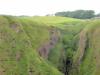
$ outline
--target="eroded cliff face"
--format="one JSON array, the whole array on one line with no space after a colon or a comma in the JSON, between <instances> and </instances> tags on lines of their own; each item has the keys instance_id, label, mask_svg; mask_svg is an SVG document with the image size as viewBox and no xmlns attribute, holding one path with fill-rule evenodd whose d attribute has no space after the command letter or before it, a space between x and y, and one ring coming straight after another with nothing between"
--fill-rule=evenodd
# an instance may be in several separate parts
<instances>
[{"instance_id":1,"label":"eroded cliff face","mask_svg":"<svg viewBox=\"0 0 100 75\"><path fill-rule=\"evenodd\" d=\"M99 58L100 54L100 51L99 53L100 49L100 40L99 42L100 38L100 33L99 35L100 31L100 24L99 26L100 22L98 21L93 21L87 28L86 26L86 30L85 28L82 32L80 32L79 36L79 40L78 49L75 55L73 65L73 69L76 69L74 70L73 70L73 74L71 75L99 75L100 73L99 71L100 69L98 66L100 65L99 61L100 57Z\"/></svg>"},{"instance_id":2,"label":"eroded cliff face","mask_svg":"<svg viewBox=\"0 0 100 75\"><path fill-rule=\"evenodd\" d=\"M86 47L87 47L87 40L88 42L87 36L87 32L83 30L79 33L79 36L78 46L77 53L78 51L77 55L76 60L75 62L79 65L80 65L84 55Z\"/></svg>"},{"instance_id":3,"label":"eroded cliff face","mask_svg":"<svg viewBox=\"0 0 100 75\"><path fill-rule=\"evenodd\" d=\"M60 34L58 33L60 33L58 29L54 27L50 27L48 31L49 31L49 40L45 42L39 47L38 51L39 55L45 59L48 59L49 54L52 48L56 47L55 46L58 42L60 38Z\"/></svg>"}]
</instances>

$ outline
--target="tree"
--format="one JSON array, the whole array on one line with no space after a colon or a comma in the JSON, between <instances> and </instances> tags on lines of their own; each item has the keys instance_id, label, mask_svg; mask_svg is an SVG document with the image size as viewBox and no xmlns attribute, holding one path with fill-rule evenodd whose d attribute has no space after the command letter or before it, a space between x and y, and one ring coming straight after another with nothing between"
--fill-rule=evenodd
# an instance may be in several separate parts
<instances>
[{"instance_id":1,"label":"tree","mask_svg":"<svg viewBox=\"0 0 100 75\"><path fill-rule=\"evenodd\" d=\"M100 17L100 13L96 15L96 17Z\"/></svg>"},{"instance_id":2,"label":"tree","mask_svg":"<svg viewBox=\"0 0 100 75\"><path fill-rule=\"evenodd\" d=\"M95 12L92 10L77 10L75 11L71 11L63 12L59 12L55 13L55 16L60 16L69 17L81 19L89 19L95 16Z\"/></svg>"}]
</instances>

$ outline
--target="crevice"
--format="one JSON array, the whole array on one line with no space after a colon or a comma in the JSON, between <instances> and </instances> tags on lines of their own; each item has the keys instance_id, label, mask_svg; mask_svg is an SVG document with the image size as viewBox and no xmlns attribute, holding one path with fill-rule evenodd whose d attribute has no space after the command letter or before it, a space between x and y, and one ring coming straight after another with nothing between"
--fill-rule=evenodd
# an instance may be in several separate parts
<instances>
[{"instance_id":1,"label":"crevice","mask_svg":"<svg viewBox=\"0 0 100 75\"><path fill-rule=\"evenodd\" d=\"M68 57L65 62L65 71L64 75L70 75L70 71L72 66L72 58Z\"/></svg>"}]
</instances>

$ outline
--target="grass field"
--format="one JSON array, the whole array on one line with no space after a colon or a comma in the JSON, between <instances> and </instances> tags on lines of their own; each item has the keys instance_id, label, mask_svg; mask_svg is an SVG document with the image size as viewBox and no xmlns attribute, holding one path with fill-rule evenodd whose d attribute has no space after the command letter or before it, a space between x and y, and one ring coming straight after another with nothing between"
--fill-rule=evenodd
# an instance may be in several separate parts
<instances>
[{"instance_id":1,"label":"grass field","mask_svg":"<svg viewBox=\"0 0 100 75\"><path fill-rule=\"evenodd\" d=\"M100 59L100 38L99 34L100 30L100 20L82 20L78 19L61 17L49 16L42 17L36 16L32 17L28 17L4 16L0 16L0 75L64 75L64 73L68 72L68 75L100 75L100 71L99 73L100 68L98 67L100 64L99 57ZM39 49L41 50L39 53Z\"/></svg>"}]
</instances>

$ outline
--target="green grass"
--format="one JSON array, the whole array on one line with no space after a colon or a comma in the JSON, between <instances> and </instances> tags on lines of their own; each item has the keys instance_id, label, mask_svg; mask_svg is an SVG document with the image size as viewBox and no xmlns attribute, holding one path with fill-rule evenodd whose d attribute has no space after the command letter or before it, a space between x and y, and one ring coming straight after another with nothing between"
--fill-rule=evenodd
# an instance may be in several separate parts
<instances>
[{"instance_id":1,"label":"green grass","mask_svg":"<svg viewBox=\"0 0 100 75\"><path fill-rule=\"evenodd\" d=\"M29 73L29 69L31 68L34 72L31 74L36 75L51 75L49 74L56 75L61 75L63 74L58 71L58 70L48 63L46 63L44 59L39 56L37 52L37 49L43 42L48 40L49 38L48 31L48 27L41 26L35 25L35 23L29 20L24 20L16 18L18 17L4 16L5 17L1 16L0 17L0 35L1 33L0 40L0 57L1 55L0 59L1 63L0 61L0 70L3 70L4 68L5 72L4 75L28 75ZM14 25L15 27L11 26Z\"/></svg>"},{"instance_id":2,"label":"green grass","mask_svg":"<svg viewBox=\"0 0 100 75\"><path fill-rule=\"evenodd\" d=\"M100 55L100 34L99 36L100 28L100 20L92 20L86 21L77 19L61 17L49 16L41 17L37 16L33 17L24 17L6 16L0 16L0 74L5 75L28 75L31 68L32 71L32 75L63 75L63 73L66 69L65 70L65 65L64 61L66 61L68 57L69 58L70 58L73 67L72 68L68 67L70 70L69 71L71 75L100 75L100 71L99 73L100 68L98 67L100 64L100 59L99 61ZM55 46L51 49L49 54L48 59L45 59L39 55L38 50L45 42L50 41L50 31L49 33L50 28L54 28L56 31L56 28L59 32L59 40ZM80 64L79 66L79 58L82 58ZM85 51L84 52L83 56L81 56L82 54L81 50ZM84 44L84 39L88 39L87 40ZM78 43L82 41L82 45ZM81 46L85 45L85 48ZM76 69L73 68L75 67Z\"/></svg>"},{"instance_id":3,"label":"green grass","mask_svg":"<svg viewBox=\"0 0 100 75\"><path fill-rule=\"evenodd\" d=\"M80 70L78 74L75 75L99 75L100 74L99 70L100 68L97 66L100 65L99 60L100 56L99 58L100 52L100 47L99 49L100 43L99 39L100 41L99 31L100 33L100 20L92 20L94 21L90 21L84 29L83 32L85 32L86 36L85 38L89 41L85 43L83 43L87 45L88 42L88 46L86 46L85 50L84 48L84 53L79 67L78 65L78 67ZM75 55L75 57L79 57L81 53L78 52L81 52L79 51L83 49L80 49L82 48L78 49ZM78 60L74 58L75 62L76 61ZM82 40L84 40L83 38Z\"/></svg>"}]
</instances>

